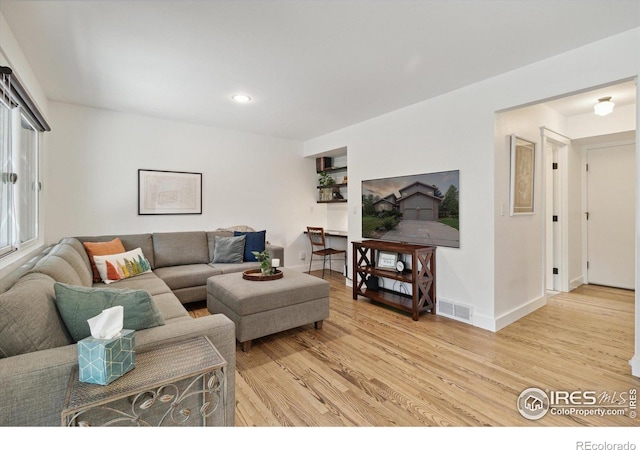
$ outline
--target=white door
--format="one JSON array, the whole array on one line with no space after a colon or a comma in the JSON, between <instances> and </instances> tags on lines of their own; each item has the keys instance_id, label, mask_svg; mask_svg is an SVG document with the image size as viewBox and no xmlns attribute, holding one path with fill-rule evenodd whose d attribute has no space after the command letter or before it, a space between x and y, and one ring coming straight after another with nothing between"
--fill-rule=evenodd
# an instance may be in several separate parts
<instances>
[{"instance_id":1,"label":"white door","mask_svg":"<svg viewBox=\"0 0 640 450\"><path fill-rule=\"evenodd\" d=\"M635 216L635 144L628 144L587 150L587 210L588 214L587 227L587 259L588 263L587 276L589 283L629 289L635 289L635 242L634 238Z\"/></svg>"}]
</instances>

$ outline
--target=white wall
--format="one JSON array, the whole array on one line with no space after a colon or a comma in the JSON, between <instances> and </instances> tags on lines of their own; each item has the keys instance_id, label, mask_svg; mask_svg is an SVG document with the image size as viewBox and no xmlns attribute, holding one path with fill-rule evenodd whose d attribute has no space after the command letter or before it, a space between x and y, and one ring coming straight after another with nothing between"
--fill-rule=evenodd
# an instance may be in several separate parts
<instances>
[{"instance_id":1,"label":"white wall","mask_svg":"<svg viewBox=\"0 0 640 450\"><path fill-rule=\"evenodd\" d=\"M60 103L50 102L52 128L47 167L49 182L43 187L47 194L47 242L54 242L66 236L137 233L163 231L209 230L243 224L259 230L267 229L267 240L285 247L285 263L288 267L305 266L298 253L307 250L308 243L302 232L307 224L322 217L321 211L314 208L317 192L311 180L315 172L314 161L302 156L302 143L294 141L218 129ZM203 173L203 213L199 215L169 215L141 216L137 214L137 169L168 170Z\"/></svg>"},{"instance_id":2,"label":"white wall","mask_svg":"<svg viewBox=\"0 0 640 450\"><path fill-rule=\"evenodd\" d=\"M532 104L566 94L637 76L640 71L640 29L635 29L531 65L306 142L304 149L305 156L312 156L332 148L347 146L349 165L349 198L348 211L349 241L360 239L360 184L363 179L460 169L460 249L439 248L437 252L437 298L474 306L473 324L487 329L497 330L528 311L529 306L542 291L541 235L541 215L505 223L506 217L500 216L500 207L503 202L508 205L508 167L505 163L506 148L504 138L496 139L495 112ZM526 252L518 255L512 244L517 239ZM518 131L505 128L499 132L503 135ZM536 126L545 125L553 129L553 123L541 123ZM607 59L608 64L604 66L599 62Z\"/></svg>"},{"instance_id":3,"label":"white wall","mask_svg":"<svg viewBox=\"0 0 640 450\"><path fill-rule=\"evenodd\" d=\"M49 120L49 111L48 100L40 84L32 70L2 13L0 13L0 64L12 68L14 76L16 76L44 117ZM0 261L0 275L10 272L15 265L20 265L24 259L28 259L32 254L37 253L45 241L44 233L40 231L38 239L31 242ZM40 138L40 166L44 167L47 161L46 156L46 151L48 143L49 133L41 133ZM39 223L39 229L43 230L46 222L46 218L43 206L46 196L43 192L40 196ZM40 171L40 182L47 183L46 173Z\"/></svg>"},{"instance_id":4,"label":"white wall","mask_svg":"<svg viewBox=\"0 0 640 450\"><path fill-rule=\"evenodd\" d=\"M2 13L0 11L0 64L7 65L12 68L36 105L46 119L48 116L48 101L45 94L22 51Z\"/></svg>"},{"instance_id":5,"label":"white wall","mask_svg":"<svg viewBox=\"0 0 640 450\"><path fill-rule=\"evenodd\" d=\"M566 131L566 118L544 105L538 105L497 114L495 128L495 182L496 186L495 227L496 251L495 270L495 284L496 294L494 308L495 318L498 323L498 328L512 322L545 303L545 261L544 257L545 227L544 220L545 214L542 190L543 180L541 138L541 125L563 135ZM510 134L515 134L524 139L536 143L534 208L535 215L510 216Z\"/></svg>"},{"instance_id":6,"label":"white wall","mask_svg":"<svg viewBox=\"0 0 640 450\"><path fill-rule=\"evenodd\" d=\"M572 139L577 139L635 130L636 118L636 111L635 105L623 105L625 106L615 107L613 111L608 115L603 117L592 114L587 114L570 117L568 121L567 134Z\"/></svg>"},{"instance_id":7,"label":"white wall","mask_svg":"<svg viewBox=\"0 0 640 450\"><path fill-rule=\"evenodd\" d=\"M468 92L461 90L444 96L397 111L310 141L305 142L305 154L313 155L329 149L346 145L348 149L349 184L348 193L348 223L349 241L361 239L361 180L367 179L460 169L460 207L461 241L459 249L441 247L437 251L438 298L475 306L475 318L481 318L481 323L493 316L493 266L484 262L493 260L492 220L493 216L493 183L482 182L493 175L493 111L488 115L482 113L484 106L477 102L468 102ZM490 142L491 146L482 148L481 141Z\"/></svg>"}]
</instances>

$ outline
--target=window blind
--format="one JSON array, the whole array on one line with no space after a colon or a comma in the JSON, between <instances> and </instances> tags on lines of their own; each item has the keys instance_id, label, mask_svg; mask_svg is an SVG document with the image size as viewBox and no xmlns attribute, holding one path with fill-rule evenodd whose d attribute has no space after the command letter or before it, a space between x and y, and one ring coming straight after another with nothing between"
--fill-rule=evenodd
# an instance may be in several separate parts
<instances>
[{"instance_id":1,"label":"window blind","mask_svg":"<svg viewBox=\"0 0 640 450\"><path fill-rule=\"evenodd\" d=\"M14 102L16 106L20 106L25 113L31 118L37 130L41 132L52 130L46 120L24 88L17 78L18 77L13 76L13 71L10 67L0 66L0 75L3 75L0 79L0 86L10 98L12 102ZM10 77L10 82L3 81L9 77Z\"/></svg>"}]
</instances>

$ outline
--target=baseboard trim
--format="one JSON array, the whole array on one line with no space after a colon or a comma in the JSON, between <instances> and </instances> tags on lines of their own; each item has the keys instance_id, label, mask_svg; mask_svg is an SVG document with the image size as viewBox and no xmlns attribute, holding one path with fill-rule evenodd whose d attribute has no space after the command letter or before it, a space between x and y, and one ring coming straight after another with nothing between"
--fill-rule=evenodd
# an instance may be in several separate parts
<instances>
[{"instance_id":1,"label":"baseboard trim","mask_svg":"<svg viewBox=\"0 0 640 450\"><path fill-rule=\"evenodd\" d=\"M580 276L570 281L569 285L569 289L571 290L575 289L583 284L584 284L584 277L582 276Z\"/></svg>"},{"instance_id":2,"label":"baseboard trim","mask_svg":"<svg viewBox=\"0 0 640 450\"><path fill-rule=\"evenodd\" d=\"M473 318L472 325L486 330L494 332L497 331L495 327L495 320L491 317L475 312Z\"/></svg>"},{"instance_id":3,"label":"baseboard trim","mask_svg":"<svg viewBox=\"0 0 640 450\"><path fill-rule=\"evenodd\" d=\"M284 266L288 269L300 272L305 272L306 274L309 270L309 266L307 263L306 265ZM311 271L322 271L322 262L316 265L314 262L311 267ZM334 266L332 272L337 273L344 275L342 266L338 267ZM329 271L329 267L324 267L327 272Z\"/></svg>"},{"instance_id":4,"label":"baseboard trim","mask_svg":"<svg viewBox=\"0 0 640 450\"><path fill-rule=\"evenodd\" d=\"M496 318L495 323L495 332L513 323L541 307L547 305L547 295L534 299Z\"/></svg>"},{"instance_id":5,"label":"baseboard trim","mask_svg":"<svg viewBox=\"0 0 640 450\"><path fill-rule=\"evenodd\" d=\"M631 367L631 372L633 376L640 378L640 355L636 354L633 358L629 360L629 364Z\"/></svg>"}]
</instances>

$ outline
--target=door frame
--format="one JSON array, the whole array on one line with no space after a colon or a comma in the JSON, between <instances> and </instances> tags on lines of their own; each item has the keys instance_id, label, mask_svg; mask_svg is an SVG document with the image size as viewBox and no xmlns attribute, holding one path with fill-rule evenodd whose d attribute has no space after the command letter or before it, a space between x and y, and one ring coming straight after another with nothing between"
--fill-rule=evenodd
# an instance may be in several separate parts
<instances>
[{"instance_id":1,"label":"door frame","mask_svg":"<svg viewBox=\"0 0 640 450\"><path fill-rule=\"evenodd\" d=\"M542 171L544 188L542 221L545 234L543 250L545 264L544 273L544 290L552 292L556 291L569 292L569 257L568 234L568 154L571 143L571 139L544 126L540 128L541 137ZM554 160L552 151L548 145L549 141L558 145L557 158L558 168L554 170L552 166ZM558 236L554 236L553 216L558 215L558 222L560 226L555 229ZM553 268L558 268L557 283L554 282ZM554 176L558 180L554 191ZM554 248L554 241L558 243L559 249ZM555 253L558 258L553 258Z\"/></svg>"}]
</instances>

